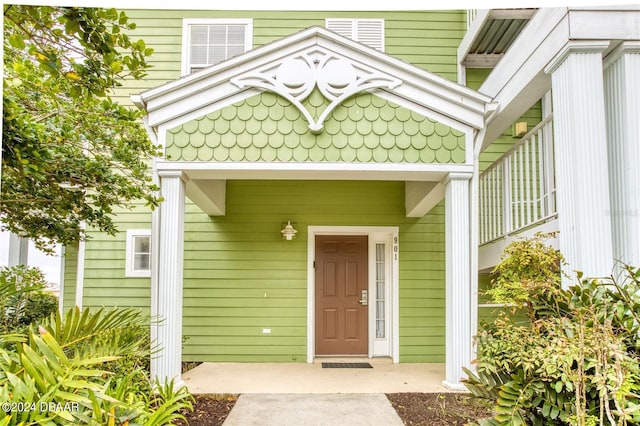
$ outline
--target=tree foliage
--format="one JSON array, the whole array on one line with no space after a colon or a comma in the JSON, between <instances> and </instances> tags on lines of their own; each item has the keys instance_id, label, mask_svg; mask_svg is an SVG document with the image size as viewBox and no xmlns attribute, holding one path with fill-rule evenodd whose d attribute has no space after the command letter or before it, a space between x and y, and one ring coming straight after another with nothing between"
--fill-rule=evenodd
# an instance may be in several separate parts
<instances>
[{"instance_id":1,"label":"tree foliage","mask_svg":"<svg viewBox=\"0 0 640 426\"><path fill-rule=\"evenodd\" d=\"M157 153L141 124L141 112L119 105L109 97L124 78L142 79L149 66L145 60L153 51L141 40L132 40L126 33L135 27L124 13L109 9L4 5L4 77L2 153L2 183L0 203L0 218L3 227L21 236L31 238L39 248L47 248L53 243L72 244L82 238L81 222L111 234L117 231L110 215L116 206L127 207L130 201L141 200L154 208L159 201L148 171L149 159Z\"/></svg>"}]
</instances>

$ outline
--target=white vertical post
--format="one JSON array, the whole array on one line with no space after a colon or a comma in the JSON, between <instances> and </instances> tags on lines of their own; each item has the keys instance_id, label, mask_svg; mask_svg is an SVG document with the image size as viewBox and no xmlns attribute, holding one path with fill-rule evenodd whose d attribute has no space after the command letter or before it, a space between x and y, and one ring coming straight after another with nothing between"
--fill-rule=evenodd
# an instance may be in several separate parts
<instances>
[{"instance_id":1,"label":"white vertical post","mask_svg":"<svg viewBox=\"0 0 640 426\"><path fill-rule=\"evenodd\" d=\"M472 327L471 298L476 296L472 294L471 283L471 258L469 181L472 174L458 173L450 173L445 180L446 187L445 194L445 230L446 277L446 375L443 385L452 389L465 389L460 381L464 374L462 367L470 367L472 358Z\"/></svg>"},{"instance_id":2,"label":"white vertical post","mask_svg":"<svg viewBox=\"0 0 640 426\"><path fill-rule=\"evenodd\" d=\"M163 383L172 379L181 379L182 311L183 271L184 221L185 190L181 171L158 172L160 177L161 194L164 199L159 208L159 241L154 246L158 248L157 283L158 288L152 294L156 299L151 301L157 314L159 323L155 327L156 343L158 347L158 353L152 357L152 375Z\"/></svg>"},{"instance_id":3,"label":"white vertical post","mask_svg":"<svg viewBox=\"0 0 640 426\"><path fill-rule=\"evenodd\" d=\"M640 162L640 81L640 42L624 42L607 57L604 75L606 104L607 134L609 154L609 170L611 199L613 254L615 259L636 266L640 265L640 170L638 166Z\"/></svg>"},{"instance_id":4,"label":"white vertical post","mask_svg":"<svg viewBox=\"0 0 640 426\"><path fill-rule=\"evenodd\" d=\"M27 265L28 263L28 244L29 240L27 238L23 238L13 233L9 233L8 266Z\"/></svg>"},{"instance_id":5,"label":"white vertical post","mask_svg":"<svg viewBox=\"0 0 640 426\"><path fill-rule=\"evenodd\" d=\"M603 79L602 54L609 42L569 42L565 48L547 67L544 71L551 74L553 95L555 160L560 249L569 263L568 271L581 269L587 277L601 277L610 275L613 266L607 156ZM573 279L566 279L564 285L571 283Z\"/></svg>"}]
</instances>

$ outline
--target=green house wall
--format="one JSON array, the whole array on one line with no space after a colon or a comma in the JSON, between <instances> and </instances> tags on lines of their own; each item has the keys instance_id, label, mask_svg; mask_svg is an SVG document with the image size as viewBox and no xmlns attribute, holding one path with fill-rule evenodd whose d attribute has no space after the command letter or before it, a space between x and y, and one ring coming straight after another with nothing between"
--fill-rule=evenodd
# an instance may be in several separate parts
<instances>
[{"instance_id":1,"label":"green house wall","mask_svg":"<svg viewBox=\"0 0 640 426\"><path fill-rule=\"evenodd\" d=\"M227 181L226 216L211 218L190 202L186 203L185 220L183 319L183 359L191 361L288 362L306 360L307 282L307 226L399 226L400 362L444 362L445 305L444 238L444 207L442 202L423 218L406 218L404 210L404 182L342 181ZM148 309L150 305L150 278L125 278L125 251L126 229L150 228L150 214L138 209L132 212L119 212L118 217L122 232L114 237L92 232L85 251L84 307L131 306ZM282 222L293 221L300 232L294 241L285 241L279 236ZM70 269L64 288L75 290L75 275ZM65 298L65 307L74 306L75 294L72 299ZM271 328L271 335L262 335L262 328Z\"/></svg>"},{"instance_id":2,"label":"green house wall","mask_svg":"<svg viewBox=\"0 0 640 426\"><path fill-rule=\"evenodd\" d=\"M122 307L136 307L148 312L150 308L150 278L126 277L125 257L126 251L126 229L151 229L151 212L141 204L132 205L132 210L122 209L116 212L118 226L121 232L113 236L90 230L88 231L89 237L85 244L85 261L83 297L83 307L117 306Z\"/></svg>"},{"instance_id":3,"label":"green house wall","mask_svg":"<svg viewBox=\"0 0 640 426\"><path fill-rule=\"evenodd\" d=\"M228 181L227 186L227 215L211 218L190 204L186 210L184 280L183 359L194 361L267 361L280 362L305 361L307 349L307 226L399 226L400 254L400 362L444 362L444 210L441 204L423 218L406 218L404 214L404 182L282 181ZM294 222L299 232L295 241L285 241L279 236L282 224L288 220ZM272 334L262 335L262 328L271 328Z\"/></svg>"}]
</instances>

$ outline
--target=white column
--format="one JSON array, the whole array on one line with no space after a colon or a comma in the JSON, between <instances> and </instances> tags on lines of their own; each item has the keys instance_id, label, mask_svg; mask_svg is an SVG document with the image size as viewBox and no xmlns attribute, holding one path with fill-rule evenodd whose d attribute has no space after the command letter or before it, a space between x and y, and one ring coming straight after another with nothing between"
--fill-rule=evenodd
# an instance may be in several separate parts
<instances>
[{"instance_id":1,"label":"white column","mask_svg":"<svg viewBox=\"0 0 640 426\"><path fill-rule=\"evenodd\" d=\"M159 208L158 242L155 246L158 250L157 281L157 288L152 293L152 311L156 312L159 322L155 327L156 343L159 349L158 353L152 357L152 374L162 382L173 379L180 380L181 372L182 314L184 225L185 190L181 172L160 172L161 195L164 199Z\"/></svg>"},{"instance_id":2,"label":"white column","mask_svg":"<svg viewBox=\"0 0 640 426\"><path fill-rule=\"evenodd\" d=\"M580 270L588 277L603 277L611 274L613 266L610 213L603 78L602 53L609 42L569 42L565 48L547 67L544 71L551 74L554 118L554 145L560 249L569 264L567 271L572 277L563 281L564 286L574 282L573 270Z\"/></svg>"},{"instance_id":3,"label":"white column","mask_svg":"<svg viewBox=\"0 0 640 426\"><path fill-rule=\"evenodd\" d=\"M8 256L8 266L27 265L28 263L28 245L29 241L27 238L23 238L13 233L9 233Z\"/></svg>"},{"instance_id":4,"label":"white column","mask_svg":"<svg viewBox=\"0 0 640 426\"><path fill-rule=\"evenodd\" d=\"M623 42L615 51L608 55L605 63L604 82L609 160L609 179L611 199L613 253L614 259L636 266L640 265L640 100L640 42Z\"/></svg>"},{"instance_id":5,"label":"white column","mask_svg":"<svg viewBox=\"0 0 640 426\"><path fill-rule=\"evenodd\" d=\"M446 186L445 193L445 247L446 269L446 375L443 385L452 389L465 389L460 381L464 374L462 367L470 367L472 358L471 299L471 266L469 182L472 174L450 173L444 182Z\"/></svg>"}]
</instances>

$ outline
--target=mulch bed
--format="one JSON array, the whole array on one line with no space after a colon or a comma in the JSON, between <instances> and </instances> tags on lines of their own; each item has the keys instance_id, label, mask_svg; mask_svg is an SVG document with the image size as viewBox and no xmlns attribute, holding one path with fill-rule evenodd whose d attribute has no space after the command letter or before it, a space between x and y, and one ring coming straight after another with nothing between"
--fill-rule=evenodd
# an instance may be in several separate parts
<instances>
[{"instance_id":1,"label":"mulch bed","mask_svg":"<svg viewBox=\"0 0 640 426\"><path fill-rule=\"evenodd\" d=\"M181 413L186 417L186 422L181 420L174 423L176 425L187 426L219 426L223 424L237 400L237 395L220 395L201 394L194 395L195 401L193 404L193 412L187 411Z\"/></svg>"},{"instance_id":2,"label":"mulch bed","mask_svg":"<svg viewBox=\"0 0 640 426\"><path fill-rule=\"evenodd\" d=\"M492 415L489 407L465 393L393 393L386 396L406 426L461 426Z\"/></svg>"},{"instance_id":3,"label":"mulch bed","mask_svg":"<svg viewBox=\"0 0 640 426\"><path fill-rule=\"evenodd\" d=\"M461 393L394 393L386 395L406 426L461 426L491 415L491 411L488 407L474 399L469 394ZM212 395L203 394L195 395L194 412L184 412L187 422L181 421L174 424L185 426L220 426L225 420L237 400L237 395Z\"/></svg>"}]
</instances>

